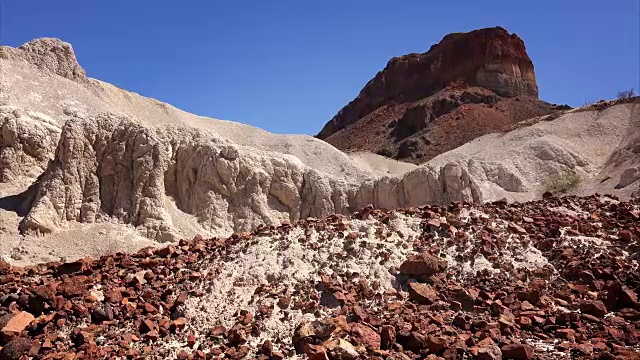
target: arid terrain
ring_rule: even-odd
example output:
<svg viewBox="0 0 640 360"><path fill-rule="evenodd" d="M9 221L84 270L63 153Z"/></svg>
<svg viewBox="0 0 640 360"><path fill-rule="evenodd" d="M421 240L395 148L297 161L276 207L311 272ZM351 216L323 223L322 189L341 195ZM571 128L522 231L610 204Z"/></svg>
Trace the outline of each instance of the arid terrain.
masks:
<svg viewBox="0 0 640 360"><path fill-rule="evenodd" d="M436 156L486 134L506 131L513 124L527 119L550 114L558 114L571 107L551 104L538 99L538 90L533 64L526 51L524 43L519 37L498 26L465 33L449 34L425 53L405 55L391 59L385 68L366 84L358 96L325 125L318 137L345 151L368 151L414 163L424 163Z"/></svg>
<svg viewBox="0 0 640 360"><path fill-rule="evenodd" d="M477 359L637 359L640 334L639 274L640 202L621 202L607 196L554 198L521 204L493 203L479 206L467 203L383 211L367 208L348 217L335 215L323 220L309 218L293 224L260 228L226 238L184 240L159 250L145 249L132 255L116 254L64 264L59 262L18 269L2 262L2 322L11 324L10 329L23 329L28 338L6 343L18 335L3 327L4 353L23 351L36 358L51 359L92 358L153 358L202 359L215 357L276 359L307 356L311 359L391 358Z"/></svg>
<svg viewBox="0 0 640 360"><path fill-rule="evenodd" d="M107 358L192 359L224 358L395 359L640 359L640 269L640 97L596 102L576 109L539 100L533 65L520 38L500 27L447 35L427 52L396 57L316 136L275 134L237 122L201 117L87 76L70 44L51 38L36 39L17 48L0 47L0 359L103 359Z"/></svg>

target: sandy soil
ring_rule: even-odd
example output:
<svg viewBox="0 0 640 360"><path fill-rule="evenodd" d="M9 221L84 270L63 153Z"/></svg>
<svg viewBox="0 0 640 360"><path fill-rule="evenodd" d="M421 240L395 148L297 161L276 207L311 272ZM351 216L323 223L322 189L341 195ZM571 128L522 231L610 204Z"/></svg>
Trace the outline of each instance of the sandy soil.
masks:
<svg viewBox="0 0 640 360"><path fill-rule="evenodd" d="M349 152L348 154L358 166L371 172L374 174L385 175L400 175L417 168L418 166L414 164L396 160L366 151Z"/></svg>

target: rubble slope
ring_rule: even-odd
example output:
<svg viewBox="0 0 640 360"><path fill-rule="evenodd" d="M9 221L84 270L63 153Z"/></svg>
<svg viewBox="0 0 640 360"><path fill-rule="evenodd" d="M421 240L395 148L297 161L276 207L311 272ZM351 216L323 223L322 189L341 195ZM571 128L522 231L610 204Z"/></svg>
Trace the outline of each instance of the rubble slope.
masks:
<svg viewBox="0 0 640 360"><path fill-rule="evenodd" d="M15 353L35 358L138 358L195 359L224 358L401 359L598 359L637 360L640 341L640 271L640 202L622 202L607 196L553 198L527 203L457 204L382 211L369 207L350 216L335 215L323 220L310 218L291 224L257 228L254 232L206 240L200 237L160 249L144 249L134 254L109 254L101 258L17 268L0 261L0 357Z"/></svg>

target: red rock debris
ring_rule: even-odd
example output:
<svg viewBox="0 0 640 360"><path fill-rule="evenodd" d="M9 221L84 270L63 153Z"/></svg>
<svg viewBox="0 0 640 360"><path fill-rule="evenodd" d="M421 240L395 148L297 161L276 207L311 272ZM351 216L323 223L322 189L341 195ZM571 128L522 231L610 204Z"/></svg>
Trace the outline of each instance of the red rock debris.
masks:
<svg viewBox="0 0 640 360"><path fill-rule="evenodd" d="M135 254L113 254L95 260L83 259L69 264L53 263L18 269L0 261L0 358L66 359L143 358L175 358L179 359L242 358L279 359L304 354L311 359L365 358L372 359L636 359L640 358L639 252L640 224L637 217L640 201L620 202L598 196L551 198L523 204L492 203L480 206L457 202L447 207L430 206L396 211L423 219L423 231L413 245L416 254L392 272L399 282L396 291L379 292L364 278L351 278L334 274L286 291L265 287L256 290L274 299L280 311L298 311L315 315L316 321L298 323L293 333L270 339L260 339L262 323L275 309L261 305L256 313L240 308L234 327L213 326L197 337L182 310L189 298L202 295L200 285L220 274L203 268L205 259L233 259L232 246L250 241L254 234L285 234L294 227L340 229L345 218L337 215L325 220L308 219L278 227L264 227L251 234L236 234L226 239L195 239L157 250L144 249ZM517 268L500 257L514 239L540 251L549 264L536 268ZM464 276L458 264L482 254L497 269ZM367 208L353 218L373 217L388 222L389 212ZM443 250L449 247L464 249L455 261L444 261ZM331 306L323 304L323 293L333 294ZM178 349L168 350L168 343L181 344ZM589 243L587 239L597 239L606 243Z"/></svg>

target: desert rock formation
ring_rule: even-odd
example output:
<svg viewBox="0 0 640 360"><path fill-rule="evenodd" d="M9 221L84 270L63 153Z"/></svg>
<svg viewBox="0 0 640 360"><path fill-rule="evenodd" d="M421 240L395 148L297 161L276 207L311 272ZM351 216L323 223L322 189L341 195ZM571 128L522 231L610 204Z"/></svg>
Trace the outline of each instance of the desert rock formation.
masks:
<svg viewBox="0 0 640 360"><path fill-rule="evenodd" d="M341 149L351 151L355 150L376 152L383 155L417 163L423 163L440 154L488 133L504 130L508 125L528 118L552 113L557 107L539 100L533 64L526 51L524 43L517 35L508 33L505 29L498 27L477 30L467 33L456 33L447 35L426 53L405 55L391 59L385 68L366 84L357 97L342 109L328 122L317 136Z"/></svg>
<svg viewBox="0 0 640 360"><path fill-rule="evenodd" d="M348 156L320 140L308 136L276 135L243 124L199 117L93 79L70 76L78 73L77 64L70 46L62 42L44 39L31 42L22 48L46 49L69 56L63 57L3 47L2 71L1 84L3 89L0 110L2 122L0 182L0 193L5 201L5 216L14 216L4 223L18 225L23 234L43 234L64 230L74 223L115 222L136 227L141 235L165 242L200 233L209 235L249 230L260 224L276 224L284 220L292 221L309 216L322 217L335 213L349 213L370 204L391 208L415 201L445 202L472 198L470 190L458 191L469 187L469 179L454 166L426 171L423 178L412 176L405 178L381 177L373 167L361 168ZM34 54L40 54L45 59L37 60ZM428 187L416 185L428 183Z"/></svg>
<svg viewBox="0 0 640 360"><path fill-rule="evenodd" d="M249 231L261 224L276 225L284 220L293 221L308 217L325 217L335 213L345 214L372 204L385 209L431 202L442 203L457 200L480 200L466 172L454 164L435 169L423 169L409 173L403 177L372 178L362 182L337 177L312 169L294 158L250 151L211 134L204 134L192 128L171 126L149 127L126 118L104 116L87 119L71 119L66 122L53 160L38 183L37 194L28 213L21 223L21 230L48 233L60 229L69 221L88 223L113 219L139 227L146 237L161 241L177 241L183 233L175 230L166 203L172 201L181 212L194 215L202 229L217 232Z"/></svg>
<svg viewBox="0 0 640 360"><path fill-rule="evenodd" d="M640 136L640 103L637 98L630 102L606 107L600 110L587 108L571 110L558 117L548 115L524 121L508 132L485 135L429 161L428 166L442 166L454 163L460 165L476 183L484 199L498 199L504 197L515 200L532 200L531 190L537 188L538 195L544 192L547 180L569 173L577 173L582 181L577 186L576 193L588 195L598 191L609 193L616 189L623 189L627 196L637 196L640 186L637 168L640 153L637 146Z"/></svg>
<svg viewBox="0 0 640 360"><path fill-rule="evenodd" d="M545 193L545 179L571 171L584 179L575 192L601 191L626 197L638 193L638 105L636 99L531 118L525 122L510 123L506 133L487 135L420 166L393 161L365 152L349 156L317 138L300 135L278 135L235 122L200 117L83 75L70 46L56 39L35 40L18 49L1 48L0 147L0 245L5 253L17 250L25 257L47 247L48 251L36 261L58 256L54 244L92 232L94 242L136 238L141 247L149 244L144 239L166 242L199 235L208 236L251 230L261 225L273 226L310 217L322 218L334 214L347 214L370 206L387 209L428 204L447 204L453 201L483 202L501 199L531 200ZM498 95L481 88L466 88L450 92L469 102L490 102ZM403 126L411 126L425 113L416 107L402 119ZM78 258L83 248L75 246L69 253ZM446 113L447 101L438 102Z"/></svg>
<svg viewBox="0 0 640 360"><path fill-rule="evenodd" d="M467 33L459 33L449 34L423 54L411 54L391 59L383 71L379 72L362 90L357 98L340 111L323 129L319 134L319 138L325 138L365 116L381 106L418 100L432 95L453 83L461 81L467 84L486 88L501 96L512 97L522 95L538 98L538 89L535 78L533 63L526 52L524 43L517 35L508 33L505 29L497 27L478 30Z"/></svg>
<svg viewBox="0 0 640 360"><path fill-rule="evenodd" d="M51 158L61 132L61 128L57 122L46 115L29 111L24 111L0 105L0 182L7 183L18 181L20 177L35 178L41 174L46 167L48 162Z"/></svg>
<svg viewBox="0 0 640 360"><path fill-rule="evenodd" d="M640 97L599 103L574 110L554 108L550 115L529 116L552 108L532 97L534 88L521 77L528 69L521 52L492 51L487 56L513 66L460 65L477 80L474 86L455 84L423 100L387 109L404 112L388 130L394 137L415 141L415 132L434 131L461 145L443 153L434 146L431 160L419 166L389 159L367 151L347 155L319 139L306 136L278 135L238 123L200 117L85 76L69 45L55 39L38 39L16 49L0 47L0 359L166 358L171 359L252 358L369 359L538 359L579 358L636 360L640 351L640 271ZM443 132L442 127L422 128L427 117L433 125L457 121L472 131L462 134ZM472 129L486 111L511 117ZM552 188L569 196L550 195L549 179L570 179ZM494 29L503 44L517 40ZM525 94L507 99L505 87ZM463 35L451 35L443 43L458 43Z"/></svg>

